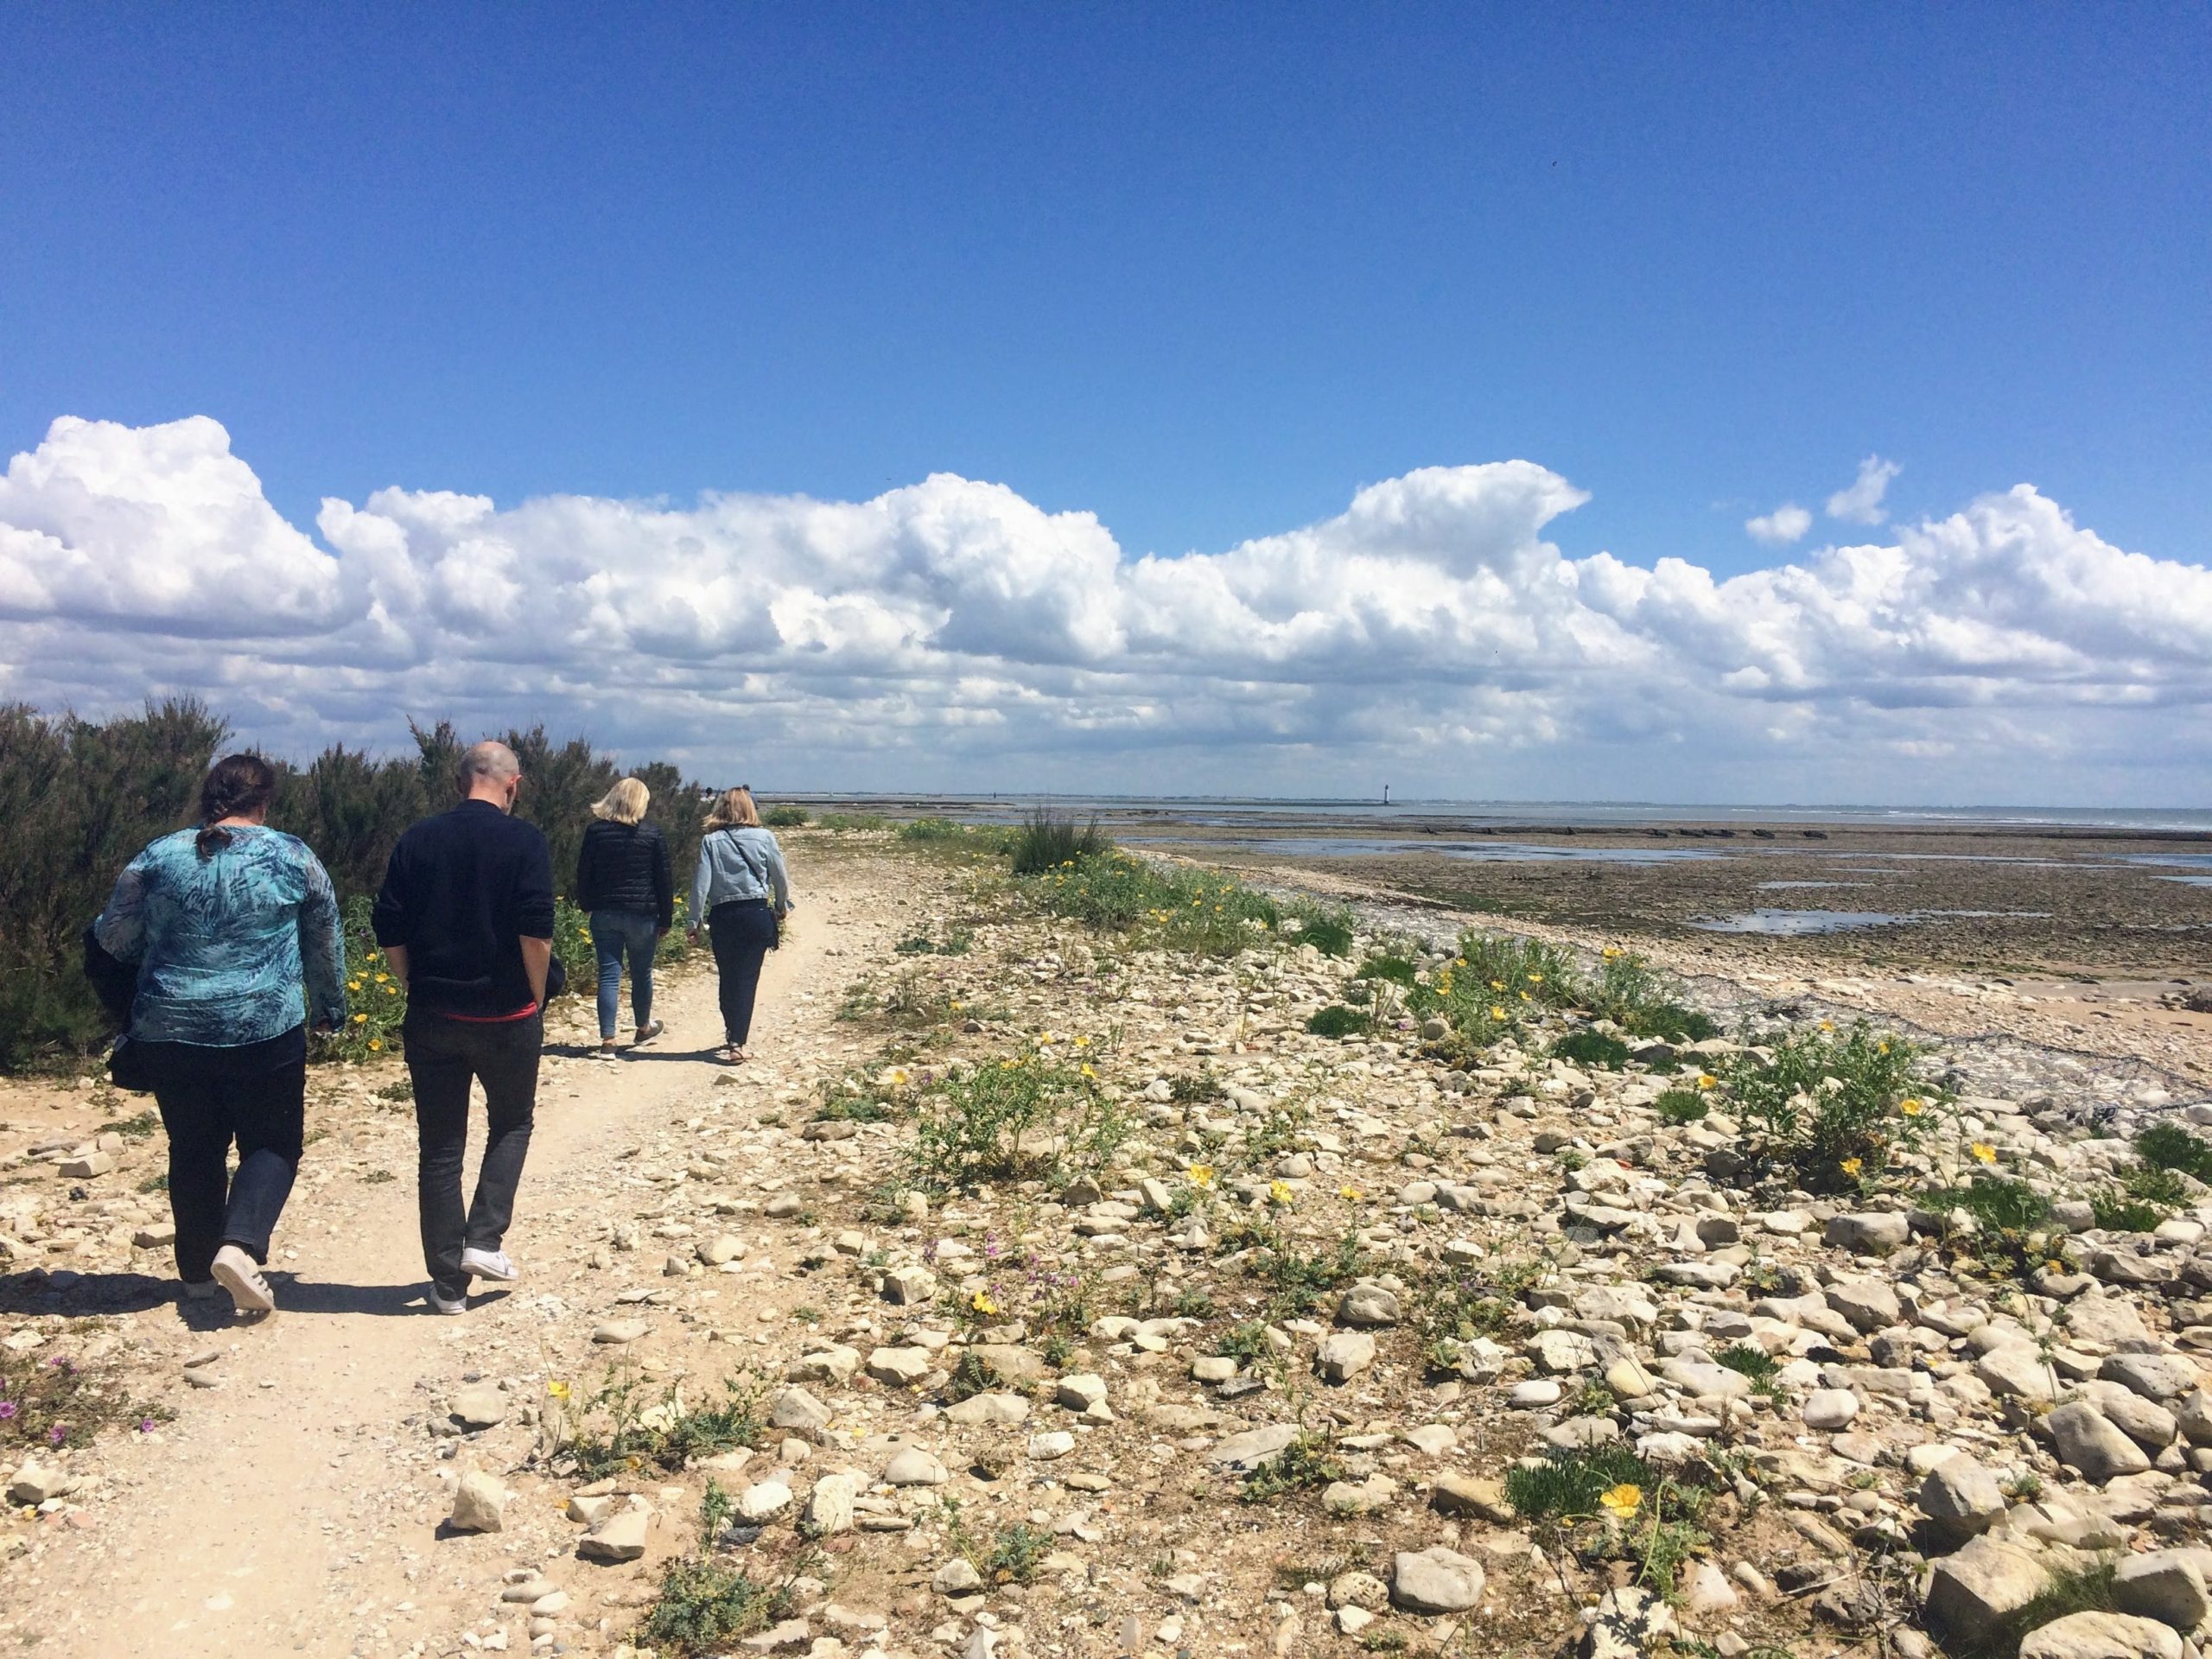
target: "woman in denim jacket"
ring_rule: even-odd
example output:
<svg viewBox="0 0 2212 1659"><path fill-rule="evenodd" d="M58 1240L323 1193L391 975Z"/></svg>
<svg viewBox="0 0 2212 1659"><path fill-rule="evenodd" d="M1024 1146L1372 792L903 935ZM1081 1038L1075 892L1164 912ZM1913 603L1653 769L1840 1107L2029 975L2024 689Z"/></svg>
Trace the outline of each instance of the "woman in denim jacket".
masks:
<svg viewBox="0 0 2212 1659"><path fill-rule="evenodd" d="M783 857L773 834L763 827L750 789L741 785L723 793L709 816L690 895L690 937L696 941L700 918L706 920L716 963L726 1043L715 1057L728 1064L745 1063L758 982L766 952L779 944L780 923L792 906Z"/></svg>

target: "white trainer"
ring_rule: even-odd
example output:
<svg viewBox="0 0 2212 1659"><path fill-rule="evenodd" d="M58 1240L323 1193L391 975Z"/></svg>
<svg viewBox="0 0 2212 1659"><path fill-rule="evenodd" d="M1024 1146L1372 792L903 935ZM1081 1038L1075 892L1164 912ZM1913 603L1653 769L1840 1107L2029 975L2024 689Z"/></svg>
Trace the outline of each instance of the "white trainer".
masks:
<svg viewBox="0 0 2212 1659"><path fill-rule="evenodd" d="M234 1244L226 1244L217 1252L211 1268L215 1280L229 1293L238 1313L264 1313L273 1312L276 1305L269 1285L251 1255Z"/></svg>
<svg viewBox="0 0 2212 1659"><path fill-rule="evenodd" d="M505 1251L486 1251L469 1248L464 1249L461 1258L462 1269L476 1277L511 1283L519 1278L518 1272Z"/></svg>
<svg viewBox="0 0 2212 1659"><path fill-rule="evenodd" d="M442 1296L433 1287L428 1294L428 1300L432 1309L438 1314L454 1316L464 1314L467 1310L466 1298L448 1300Z"/></svg>

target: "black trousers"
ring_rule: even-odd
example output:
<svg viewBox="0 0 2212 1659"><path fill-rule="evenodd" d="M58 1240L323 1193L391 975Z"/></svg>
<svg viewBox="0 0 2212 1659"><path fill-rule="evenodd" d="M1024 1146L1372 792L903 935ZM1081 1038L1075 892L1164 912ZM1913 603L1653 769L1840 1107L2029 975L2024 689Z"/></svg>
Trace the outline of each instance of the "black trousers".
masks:
<svg viewBox="0 0 2212 1659"><path fill-rule="evenodd" d="M776 944L779 935L778 921L766 899L729 901L715 906L709 918L711 943L717 966L719 999L728 1043L741 1046L748 1040L760 976L766 951Z"/></svg>
<svg viewBox="0 0 2212 1659"><path fill-rule="evenodd" d="M306 1047L304 1025L276 1038L225 1048L163 1041L143 1044L145 1060L168 1141L168 1194L175 1230L174 1255L179 1276L190 1284L210 1281L213 1256L224 1243L235 1243L264 1264L274 1228L289 1194L302 1154ZM239 1160L234 1178L228 1170L228 1154L235 1141Z"/></svg>
<svg viewBox="0 0 2212 1659"><path fill-rule="evenodd" d="M413 1086L419 1136L418 1187L419 1219L426 1267L441 1295L454 1300L465 1295L471 1281L460 1264L464 1248L498 1251L509 1226L531 1134L543 1032L542 1013L518 1020L486 1023L458 1020L410 1008L403 1028L405 1057ZM467 1143L471 1080L482 1081L487 1103L488 1137L474 1194L464 1212L461 1194L462 1164Z"/></svg>

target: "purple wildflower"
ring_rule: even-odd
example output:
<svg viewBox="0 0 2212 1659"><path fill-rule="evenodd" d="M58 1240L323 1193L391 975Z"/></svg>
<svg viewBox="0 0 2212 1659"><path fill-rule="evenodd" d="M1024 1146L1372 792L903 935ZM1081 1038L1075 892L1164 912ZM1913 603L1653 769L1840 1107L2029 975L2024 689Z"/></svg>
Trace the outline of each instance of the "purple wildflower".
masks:
<svg viewBox="0 0 2212 1659"><path fill-rule="evenodd" d="M142 1419L138 1426L139 1431L143 1433L149 1433L156 1428L156 1421L149 1416Z"/></svg>
<svg viewBox="0 0 2212 1659"><path fill-rule="evenodd" d="M67 1433L65 1426L56 1423L49 1429L48 1437L51 1444L58 1447L63 1443Z"/></svg>
<svg viewBox="0 0 2212 1659"><path fill-rule="evenodd" d="M18 1408L13 1401L0 1401L0 1421L11 1420L17 1414Z"/></svg>

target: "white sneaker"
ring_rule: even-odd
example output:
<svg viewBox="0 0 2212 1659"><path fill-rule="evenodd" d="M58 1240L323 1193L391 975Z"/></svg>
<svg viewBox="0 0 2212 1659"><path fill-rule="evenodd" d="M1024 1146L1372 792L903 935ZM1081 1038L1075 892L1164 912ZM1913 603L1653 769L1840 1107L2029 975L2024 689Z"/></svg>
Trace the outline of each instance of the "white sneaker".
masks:
<svg viewBox="0 0 2212 1659"><path fill-rule="evenodd" d="M461 1258L462 1269L476 1277L511 1283L519 1278L518 1272L504 1251L486 1251L469 1248L464 1249Z"/></svg>
<svg viewBox="0 0 2212 1659"><path fill-rule="evenodd" d="M269 1313L276 1309L273 1295L257 1265L250 1255L234 1244L226 1244L217 1252L211 1268L215 1279L230 1294L238 1311L251 1313Z"/></svg>
<svg viewBox="0 0 2212 1659"><path fill-rule="evenodd" d="M467 1313L466 1298L448 1300L442 1296L434 1287L428 1292L428 1300L434 1312L442 1315L457 1316Z"/></svg>

